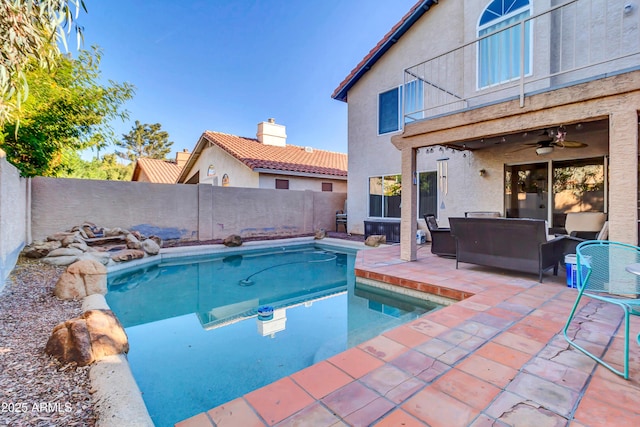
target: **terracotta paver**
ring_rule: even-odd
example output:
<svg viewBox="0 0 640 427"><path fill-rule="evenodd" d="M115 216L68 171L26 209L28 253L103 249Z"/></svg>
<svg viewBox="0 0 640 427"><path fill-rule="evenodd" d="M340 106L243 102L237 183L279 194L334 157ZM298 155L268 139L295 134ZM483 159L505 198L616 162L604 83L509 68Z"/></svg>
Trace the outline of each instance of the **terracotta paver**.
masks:
<svg viewBox="0 0 640 427"><path fill-rule="evenodd" d="M205 413L201 413L180 422L175 425L177 427L212 427L214 426L209 417Z"/></svg>
<svg viewBox="0 0 640 427"><path fill-rule="evenodd" d="M359 382L353 382L334 392L322 399L322 401L329 409L342 418L346 417L363 408L381 396Z"/></svg>
<svg viewBox="0 0 640 427"><path fill-rule="evenodd" d="M495 361L474 354L460 363L457 368L474 376L496 385L498 387L503 388L513 380L518 371L515 369Z"/></svg>
<svg viewBox="0 0 640 427"><path fill-rule="evenodd" d="M342 423L339 417L334 414L324 406L317 402L315 402L301 411L275 425L278 427L291 427L314 426L332 426L347 425ZM240 423L236 426L243 426L245 425Z"/></svg>
<svg viewBox="0 0 640 427"><path fill-rule="evenodd" d="M467 427L479 412L471 407L442 392L435 388L426 388L411 398L401 406L403 409L417 418L426 422L429 426L436 427Z"/></svg>
<svg viewBox="0 0 640 427"><path fill-rule="evenodd" d="M568 418L579 396L577 392L552 382L527 373L520 373L506 388L509 392L520 396L529 401L536 402L560 415Z"/></svg>
<svg viewBox="0 0 640 427"><path fill-rule="evenodd" d="M367 427L395 408L395 404L384 398L380 397L371 402L365 406L357 410L344 418L348 425L356 427Z"/></svg>
<svg viewBox="0 0 640 427"><path fill-rule="evenodd" d="M284 378L264 387L249 393L244 397L248 402L270 426L292 415L296 412L313 403L314 399L288 377Z"/></svg>
<svg viewBox="0 0 640 427"><path fill-rule="evenodd" d="M417 330L406 325L401 326L393 329L384 333L383 336L387 337L405 346L410 348L423 343L429 340L431 337Z"/></svg>
<svg viewBox="0 0 640 427"><path fill-rule="evenodd" d="M371 371L383 365L385 362L357 347L355 347L330 358L328 361L341 369L354 378L359 378Z"/></svg>
<svg viewBox="0 0 640 427"><path fill-rule="evenodd" d="M385 361L388 361L407 351L409 348L383 335L381 335L358 346L359 348L376 357Z"/></svg>
<svg viewBox="0 0 640 427"><path fill-rule="evenodd" d="M233 401L179 423L179 427L244 426L383 426L478 427L520 425L555 427L639 426L640 419L640 348L635 341L630 343L631 379L625 381L568 344L561 333L577 292L567 288L563 273L556 277L545 274L544 283L538 283L537 277L464 264L455 270L455 261L437 257L422 249L416 262L400 261L398 246L382 246L376 249L359 252L356 257L356 275L437 294L457 295L466 300L426 315L337 355ZM616 366L621 366L623 348L620 310L599 302L584 301L568 331L580 344L599 354ZM632 318L632 340L640 331L640 318Z"/></svg>
<svg viewBox="0 0 640 427"><path fill-rule="evenodd" d="M249 427L262 427L266 425L259 418L248 403L243 399L239 398L211 410L206 413L213 422L216 427L232 427L240 424Z"/></svg>
<svg viewBox="0 0 640 427"><path fill-rule="evenodd" d="M640 423L640 415L631 411L614 406L603 404L602 401L585 396L580 402L575 414L575 419L579 422L592 427L608 427L612 426L621 427L637 427Z"/></svg>
<svg viewBox="0 0 640 427"><path fill-rule="evenodd" d="M351 382L353 378L337 367L326 361L322 361L298 372L292 375L291 378L315 398L319 399Z"/></svg>
<svg viewBox="0 0 640 427"><path fill-rule="evenodd" d="M425 426L425 424L401 409L397 409L392 412L383 418L373 426L378 427L396 427L400 426L407 427L421 427Z"/></svg>
<svg viewBox="0 0 640 427"><path fill-rule="evenodd" d="M495 397L499 393L501 389L485 381L457 369L452 369L432 384L435 388L449 395L479 411L485 408Z"/></svg>

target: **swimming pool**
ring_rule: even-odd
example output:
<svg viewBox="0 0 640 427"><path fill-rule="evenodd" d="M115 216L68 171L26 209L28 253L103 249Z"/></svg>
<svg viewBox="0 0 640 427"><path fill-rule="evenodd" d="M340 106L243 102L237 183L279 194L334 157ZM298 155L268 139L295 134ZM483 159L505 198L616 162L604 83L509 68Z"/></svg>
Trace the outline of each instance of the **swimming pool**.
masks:
<svg viewBox="0 0 640 427"><path fill-rule="evenodd" d="M154 423L158 426L169 425L219 405L359 344L389 329L413 319L440 306L432 302L389 293L378 288L356 282L354 273L355 251L314 244L307 245L176 260L134 271L110 274L107 301L126 329L130 341L129 363ZM259 315L258 308L274 309L267 317Z"/></svg>

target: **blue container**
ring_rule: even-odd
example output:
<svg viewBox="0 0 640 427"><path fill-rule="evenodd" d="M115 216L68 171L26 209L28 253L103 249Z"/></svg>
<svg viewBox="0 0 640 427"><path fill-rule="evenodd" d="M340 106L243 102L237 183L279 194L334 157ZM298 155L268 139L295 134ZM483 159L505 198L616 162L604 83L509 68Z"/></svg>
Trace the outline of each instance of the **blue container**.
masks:
<svg viewBox="0 0 640 427"><path fill-rule="evenodd" d="M577 267L577 254L566 254L565 257L565 262L567 282L567 287L574 288L578 288L578 280L579 282ZM583 256L582 275L582 279L585 279L588 272L588 268L586 264L590 263L591 257L589 256Z"/></svg>
<svg viewBox="0 0 640 427"><path fill-rule="evenodd" d="M578 280L577 275L577 254L566 254L565 257L566 276L567 282L567 287L572 288L577 288L577 284Z"/></svg>

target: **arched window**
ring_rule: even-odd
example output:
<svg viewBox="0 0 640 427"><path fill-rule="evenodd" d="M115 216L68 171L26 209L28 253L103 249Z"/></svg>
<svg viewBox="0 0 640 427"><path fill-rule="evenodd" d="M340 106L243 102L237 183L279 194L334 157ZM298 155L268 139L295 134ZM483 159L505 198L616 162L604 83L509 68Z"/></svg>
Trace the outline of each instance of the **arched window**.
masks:
<svg viewBox="0 0 640 427"><path fill-rule="evenodd" d="M531 73L531 40L530 21L524 22L524 52L522 52L522 24L511 27L510 26L530 16L530 0L492 0L484 10L480 18L478 26L478 37L489 36L480 40L478 50L478 87L483 88L501 83L507 82L520 77L521 73L521 55L524 55L524 75Z"/></svg>
<svg viewBox="0 0 640 427"><path fill-rule="evenodd" d="M228 187L230 184L230 180L228 174L224 174L222 178L222 186L224 187Z"/></svg>

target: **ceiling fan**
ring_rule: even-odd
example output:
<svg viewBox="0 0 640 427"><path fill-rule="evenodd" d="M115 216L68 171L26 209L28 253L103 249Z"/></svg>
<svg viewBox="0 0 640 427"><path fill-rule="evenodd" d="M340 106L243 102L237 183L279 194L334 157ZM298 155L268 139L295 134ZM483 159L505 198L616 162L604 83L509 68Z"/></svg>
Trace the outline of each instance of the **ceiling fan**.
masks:
<svg viewBox="0 0 640 427"><path fill-rule="evenodd" d="M543 131L541 136L545 138L535 142L527 143L524 145L535 146L536 154L540 155L544 155L552 153L556 147L561 149L568 148L583 148L588 145L585 143L574 141L570 141L566 140L566 128L563 126L559 126L556 132L552 129L546 129Z"/></svg>

